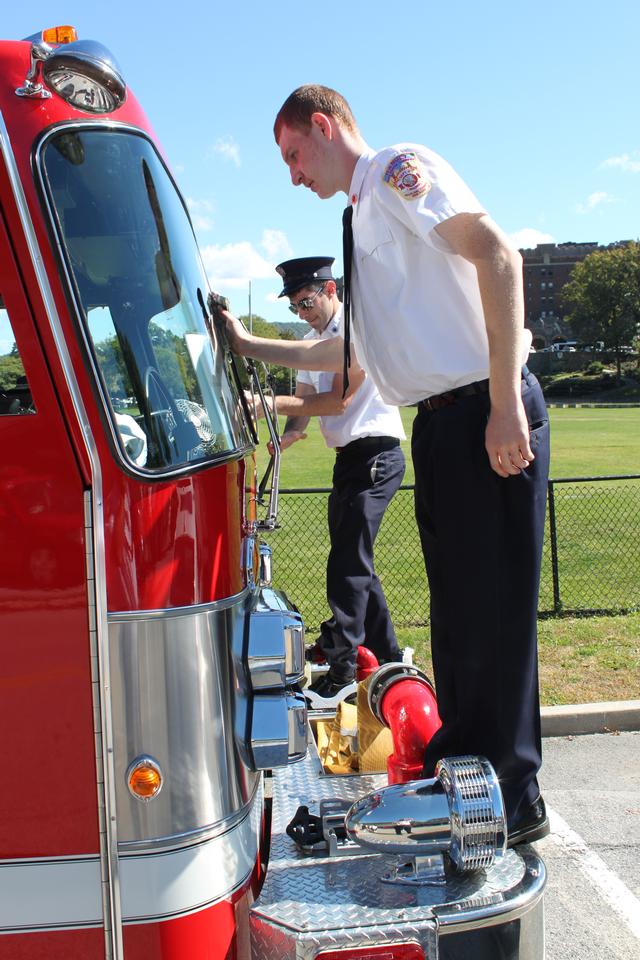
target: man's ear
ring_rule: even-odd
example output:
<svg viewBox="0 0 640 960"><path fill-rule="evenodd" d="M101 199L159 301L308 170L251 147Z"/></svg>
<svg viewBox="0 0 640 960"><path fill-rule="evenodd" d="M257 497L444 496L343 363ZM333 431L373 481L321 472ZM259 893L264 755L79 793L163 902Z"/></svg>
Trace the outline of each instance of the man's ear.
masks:
<svg viewBox="0 0 640 960"><path fill-rule="evenodd" d="M337 290L336 282L332 279L330 279L325 282L325 292L329 297L335 294Z"/></svg>
<svg viewBox="0 0 640 960"><path fill-rule="evenodd" d="M334 122L332 118L326 114L319 112L315 112L311 115L310 119L312 126L318 129L322 136L328 140L332 140L334 136Z"/></svg>

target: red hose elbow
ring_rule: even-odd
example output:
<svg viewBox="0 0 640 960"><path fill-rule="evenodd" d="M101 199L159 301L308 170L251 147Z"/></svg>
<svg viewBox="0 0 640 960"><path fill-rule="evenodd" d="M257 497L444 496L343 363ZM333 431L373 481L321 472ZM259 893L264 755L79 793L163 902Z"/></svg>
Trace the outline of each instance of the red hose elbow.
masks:
<svg viewBox="0 0 640 960"><path fill-rule="evenodd" d="M388 664L381 668L369 687L369 703L374 713L391 731L394 749L387 761L388 783L400 783L422 778L425 749L431 738L441 725L434 689L424 674L415 668L400 664Z"/></svg>
<svg viewBox="0 0 640 960"><path fill-rule="evenodd" d="M359 683L379 668L379 663L376 657L372 651L366 647L360 645L357 649L356 672L356 679Z"/></svg>

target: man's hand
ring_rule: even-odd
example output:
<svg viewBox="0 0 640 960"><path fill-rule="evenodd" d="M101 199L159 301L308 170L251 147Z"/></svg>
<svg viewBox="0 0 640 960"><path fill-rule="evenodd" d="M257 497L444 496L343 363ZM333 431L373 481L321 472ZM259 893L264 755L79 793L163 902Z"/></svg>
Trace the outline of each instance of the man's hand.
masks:
<svg viewBox="0 0 640 960"><path fill-rule="evenodd" d="M265 417L265 411L259 395L246 390L244 392L246 400L250 410L253 410L255 405L256 418L260 419ZM265 394L264 399L265 403L270 413L273 413L273 402L271 397Z"/></svg>
<svg viewBox="0 0 640 960"><path fill-rule="evenodd" d="M502 412L492 407L485 434L485 445L493 470L504 478L518 474L530 464L535 457L531 449L529 427L521 400L513 410Z"/></svg>
<svg viewBox="0 0 640 960"><path fill-rule="evenodd" d="M237 354L244 356L248 355L248 349L252 339L240 320L228 311L221 309L220 316L224 319L229 343L233 351Z"/></svg>
<svg viewBox="0 0 640 960"><path fill-rule="evenodd" d="M280 439L280 446L281 452L285 450L296 442L307 438L307 434L300 430L290 430L283 433ZM273 455L273 445L270 440L267 446L267 448L270 454Z"/></svg>

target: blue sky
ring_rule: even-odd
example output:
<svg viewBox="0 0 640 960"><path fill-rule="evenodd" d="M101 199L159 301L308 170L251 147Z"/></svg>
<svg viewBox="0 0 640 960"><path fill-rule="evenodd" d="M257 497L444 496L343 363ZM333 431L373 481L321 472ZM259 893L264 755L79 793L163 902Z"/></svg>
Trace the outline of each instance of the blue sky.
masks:
<svg viewBox="0 0 640 960"><path fill-rule="evenodd" d="M405 140L426 143L456 167L497 222L522 246L552 240L609 242L640 237L640 137L637 72L640 25L639 0L558 0L536 4L519 0L443 3L369 0L315 5L287 2L155 2L124 5L32 1L29 5L5 4L2 15L2 39L18 39L56 23L75 25L81 38L100 40L111 50L149 118L189 205L212 286L230 297L235 313L247 313L250 279L253 312L274 321L289 319L273 266L287 257L336 254L336 275L342 273L340 228L343 194L325 202L291 183L272 136L273 117L288 94L303 82L319 82L338 89L348 98L367 143L376 149Z"/></svg>

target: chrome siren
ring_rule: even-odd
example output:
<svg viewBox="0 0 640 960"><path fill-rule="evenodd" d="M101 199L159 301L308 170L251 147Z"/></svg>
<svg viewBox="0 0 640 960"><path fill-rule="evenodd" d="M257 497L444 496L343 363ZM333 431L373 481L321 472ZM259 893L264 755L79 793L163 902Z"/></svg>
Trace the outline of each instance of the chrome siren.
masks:
<svg viewBox="0 0 640 960"><path fill-rule="evenodd" d="M360 845L384 854L406 855L410 858L381 879L389 882L418 883L442 883L445 878L445 855L456 871L466 872L489 868L496 859L504 855L506 847L506 821L502 795L497 777L490 763L483 757L464 756L442 759L437 765L435 778L392 785L368 795L356 802L347 813L345 823L348 837Z"/></svg>

